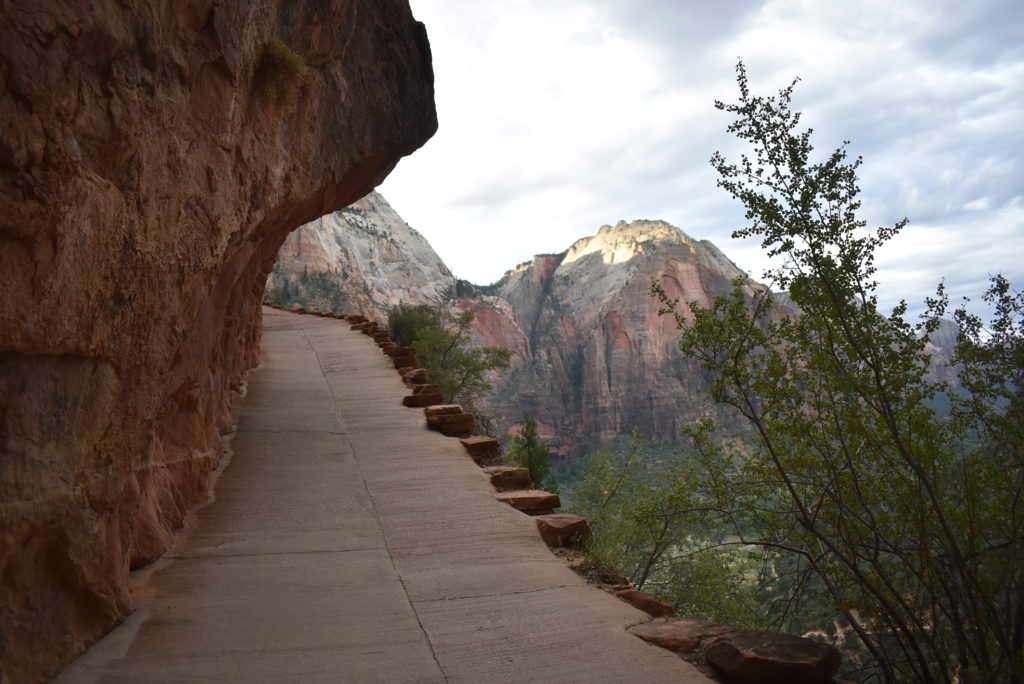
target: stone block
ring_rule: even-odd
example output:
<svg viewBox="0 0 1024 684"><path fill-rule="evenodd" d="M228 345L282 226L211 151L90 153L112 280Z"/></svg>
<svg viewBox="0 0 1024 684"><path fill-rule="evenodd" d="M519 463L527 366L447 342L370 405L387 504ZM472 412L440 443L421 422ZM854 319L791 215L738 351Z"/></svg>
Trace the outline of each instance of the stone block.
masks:
<svg viewBox="0 0 1024 684"><path fill-rule="evenodd" d="M648 595L636 589L623 589L615 592L615 595L622 600L647 613L653 617L670 617L674 616L674 611L671 606Z"/></svg>
<svg viewBox="0 0 1024 684"><path fill-rule="evenodd" d="M399 356L397 355L392 356L393 362L396 369L401 369L405 368L414 369L420 367L416 359L412 354Z"/></svg>
<svg viewBox="0 0 1024 684"><path fill-rule="evenodd" d="M496 498L518 510L529 515L543 515L552 514L556 508L561 505L558 495L541 490L521 490L497 493Z"/></svg>
<svg viewBox="0 0 1024 684"><path fill-rule="evenodd" d="M690 653L697 649L703 641L717 636L736 631L735 628L724 625L689 619L660 619L630 627L629 631L635 635L649 642L667 649L683 653Z"/></svg>
<svg viewBox="0 0 1024 684"><path fill-rule="evenodd" d="M500 444L496 439L485 436L472 436L461 440L461 442L475 462L479 465L491 465L501 462L502 452Z"/></svg>
<svg viewBox="0 0 1024 684"><path fill-rule="evenodd" d="M436 388L433 392L426 391L418 392L414 391L413 395L408 395L404 397L402 402L404 406L414 408L429 407L434 405L443 404L444 399L442 394L436 390L437 385L420 385L413 389L418 389L422 387L431 388Z"/></svg>
<svg viewBox="0 0 1024 684"><path fill-rule="evenodd" d="M434 416L449 414L459 414L463 413L462 407L454 404L444 404L424 409L424 415L429 419Z"/></svg>
<svg viewBox="0 0 1024 684"><path fill-rule="evenodd" d="M523 489L533 489L534 486L528 468L505 466L493 466L483 468L484 472L490 477L491 484L500 491ZM473 452L467 449L472 457ZM462 440L464 444L468 440ZM498 452L500 456L500 446Z"/></svg>
<svg viewBox="0 0 1024 684"><path fill-rule="evenodd" d="M475 428L475 419L472 414L460 413L447 413L427 417L427 425L429 429L436 430L447 436L456 436L460 437L469 436Z"/></svg>
<svg viewBox="0 0 1024 684"><path fill-rule="evenodd" d="M578 545L590 537L590 530L585 518L577 515L565 513L541 515L535 517L538 530L542 538L549 547L572 547Z"/></svg>
<svg viewBox="0 0 1024 684"><path fill-rule="evenodd" d="M703 646L703 653L708 662L721 673L728 684L826 684L832 680L840 665L840 654L833 646L817 641L786 634L764 632L738 631L715 638Z"/></svg>
<svg viewBox="0 0 1024 684"><path fill-rule="evenodd" d="M422 385L427 383L429 379L427 371L422 368L416 368L411 371L403 373L403 380L408 385Z"/></svg>

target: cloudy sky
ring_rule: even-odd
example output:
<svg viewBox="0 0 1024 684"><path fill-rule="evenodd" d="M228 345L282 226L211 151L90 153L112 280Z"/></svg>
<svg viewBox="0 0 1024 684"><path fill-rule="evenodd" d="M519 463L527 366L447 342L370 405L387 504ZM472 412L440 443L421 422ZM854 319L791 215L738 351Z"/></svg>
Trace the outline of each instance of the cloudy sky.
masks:
<svg viewBox="0 0 1024 684"><path fill-rule="evenodd" d="M736 100L735 64L742 56L755 93L770 95L799 76L794 104L814 132L816 150L825 155L845 139L853 156L861 155L862 217L872 225L891 224L907 215L911 225L878 256L882 301L889 306L901 297L919 303L943 277L954 296L980 293L989 274L1003 272L1024 288L1024 3L1020 0L855 0L410 0L415 16L426 24L434 54L439 131L421 151L402 161L380 190L398 212L429 241L458 277L485 285L536 253L558 252L607 223L644 218L666 220L698 239L710 239L756 279L767 265L757 243L732 240L729 233L744 223L741 207L716 185L708 160L717 149L734 159L741 147L724 131L731 118L713 108L714 99Z"/></svg>

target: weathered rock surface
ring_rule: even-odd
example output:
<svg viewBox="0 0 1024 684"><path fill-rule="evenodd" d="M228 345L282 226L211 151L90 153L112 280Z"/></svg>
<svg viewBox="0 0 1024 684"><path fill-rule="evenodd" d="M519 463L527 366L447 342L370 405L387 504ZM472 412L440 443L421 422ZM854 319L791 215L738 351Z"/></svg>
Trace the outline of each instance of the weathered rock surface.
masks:
<svg viewBox="0 0 1024 684"><path fill-rule="evenodd" d="M725 680L731 684L825 684L831 681L838 670L840 663L840 653L830 645L808 639L785 634L743 631L731 633L718 637L704 645L703 652L708 662L724 675Z"/></svg>
<svg viewBox="0 0 1024 684"><path fill-rule="evenodd" d="M958 376L962 368L953 362L959 335L959 327L954 321L941 319L938 328L930 335L924 351L929 357L928 379L934 381L945 382L951 385L954 389L960 387Z"/></svg>
<svg viewBox="0 0 1024 684"><path fill-rule="evenodd" d="M362 198L436 129L427 36L404 0L280 0L258 3L220 3L209 0L66 3L53 0L13 0L0 5L0 332L0 667L4 681L32 681L45 677L129 610L128 571L160 556L191 506L206 498L208 478L220 460L232 396L241 389L241 373L257 362L261 296L279 248L292 229ZM291 47L308 65L293 112L263 102L258 94L266 46L276 37Z"/></svg>
<svg viewBox="0 0 1024 684"><path fill-rule="evenodd" d="M656 280L671 298L679 298L682 312L690 301L709 306L715 297L731 291L731 280L745 274L711 243L692 239L682 231L662 221L638 221L601 227L596 235L579 240L561 255L541 255L509 272L490 294L472 303L477 313L474 331L482 343L505 346L513 350L512 369L492 377L494 390L482 409L498 415L502 428L516 424L525 411L538 421L538 433L555 453L569 457L635 428L646 438L669 442L677 440L681 427L711 408L704 399L706 377L697 364L683 359L677 347L678 332L671 316L658 317L659 302L649 294L651 281ZM758 285L748 280L748 291Z"/></svg>
<svg viewBox="0 0 1024 684"><path fill-rule="evenodd" d="M554 547L573 546L578 545L590 537L590 529L585 518L577 515L565 513L541 515L535 517L538 530L542 538L548 546Z"/></svg>

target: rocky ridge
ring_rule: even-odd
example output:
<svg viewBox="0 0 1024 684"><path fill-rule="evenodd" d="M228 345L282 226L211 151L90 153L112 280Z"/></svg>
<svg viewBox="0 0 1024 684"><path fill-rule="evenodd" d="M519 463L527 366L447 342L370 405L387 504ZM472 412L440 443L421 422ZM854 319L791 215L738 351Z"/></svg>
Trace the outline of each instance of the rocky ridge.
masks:
<svg viewBox="0 0 1024 684"><path fill-rule="evenodd" d="M500 344L503 336L515 353L511 371L495 378L489 407L511 425L526 411L538 421L538 430L555 452L568 457L636 428L645 437L668 442L677 440L680 428L694 417L717 411L705 397L705 376L696 364L682 359L676 345L678 333L671 317L658 316L659 302L649 294L652 281L658 282L670 298L679 298L682 310L689 301L708 306L715 297L731 291L731 281L744 273L710 242L695 240L666 222L644 220L601 227L596 235L576 241L564 254L540 256L508 273L495 287L492 295L476 303L479 336L490 344ZM748 280L748 291L759 286ZM517 331L508 335L498 329Z"/></svg>
<svg viewBox="0 0 1024 684"><path fill-rule="evenodd" d="M242 388L242 372L257 363L263 288L281 243L293 228L356 201L383 180L401 157L417 149L436 129L430 56L426 34L403 0L279 0L255 4L189 0L169 4L144 0L88 5L42 0L0 4L0 302L0 679L17 682L43 679L132 608L128 572L160 557L191 507L206 498L208 481L225 452L221 435L230 429L230 401ZM291 48L305 66L292 111L269 103L260 95L276 59L269 47L277 41Z"/></svg>
<svg viewBox="0 0 1024 684"><path fill-rule="evenodd" d="M304 294L309 305L326 309L358 311L383 319L390 308L401 303L412 304L435 303L440 297L440 293L455 287L454 277L426 240L397 214L379 193L373 192L352 205L302 226L287 237L279 252L277 261L267 283L268 297L274 301L287 301L289 293Z"/></svg>
<svg viewBox="0 0 1024 684"><path fill-rule="evenodd" d="M731 290L731 281L744 273L710 242L695 240L667 222L645 220L602 226L595 235L578 240L561 254L539 255L509 271L498 283L485 287L466 286L457 281L426 242L375 195L366 201L369 210L355 207L301 229L282 249L273 282L279 290L285 280L298 287L303 274L322 273L346 295L333 310L362 310L382 320L395 303L434 303L442 291L455 292L460 307L475 309L474 338L481 345L506 347L513 352L511 370L492 376L493 392L482 404L486 412L496 417L500 430L514 429L525 411L537 420L539 434L556 453L569 457L635 429L648 438L669 442L677 440L680 428L696 416L719 411L704 397L704 375L696 364L682 359L676 345L678 334L672 317L658 317L659 303L649 294L652 280L658 281L670 297L705 305Z"/></svg>

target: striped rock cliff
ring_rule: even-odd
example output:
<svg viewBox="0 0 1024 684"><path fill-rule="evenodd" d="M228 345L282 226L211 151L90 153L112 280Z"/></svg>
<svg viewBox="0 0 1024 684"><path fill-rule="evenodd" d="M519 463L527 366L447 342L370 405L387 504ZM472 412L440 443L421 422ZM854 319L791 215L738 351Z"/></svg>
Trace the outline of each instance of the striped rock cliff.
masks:
<svg viewBox="0 0 1024 684"><path fill-rule="evenodd" d="M577 241L562 254L538 256L506 274L493 290L493 297L477 303L479 335L491 344L503 344L514 350L512 370L495 377L489 405L505 425L512 425L527 411L538 421L538 431L555 453L568 457L605 443L634 429L647 438L669 442L678 440L680 428L698 416L718 411L706 397L705 376L696 363L683 359L677 347L678 333L672 316L658 316L659 302L649 294L652 281L657 281L671 298L680 298L682 311L688 301L706 305L731 290L731 280L745 274L709 241L692 239L681 230L664 222L642 220L601 227L597 234ZM493 318L502 319L501 328L517 331L509 336L494 332Z"/></svg>

